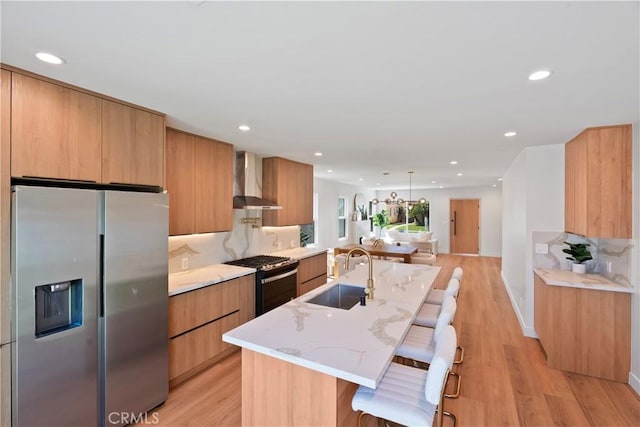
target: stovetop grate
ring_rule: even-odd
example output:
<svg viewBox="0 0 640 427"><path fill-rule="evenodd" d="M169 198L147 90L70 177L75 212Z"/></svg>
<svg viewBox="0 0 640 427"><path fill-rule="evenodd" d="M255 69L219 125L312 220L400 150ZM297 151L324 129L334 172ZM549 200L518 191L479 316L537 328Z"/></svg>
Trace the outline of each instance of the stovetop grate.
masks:
<svg viewBox="0 0 640 427"><path fill-rule="evenodd" d="M260 269L286 264L291 262L291 258L285 257L266 255L260 255L246 258L227 262L224 264Z"/></svg>

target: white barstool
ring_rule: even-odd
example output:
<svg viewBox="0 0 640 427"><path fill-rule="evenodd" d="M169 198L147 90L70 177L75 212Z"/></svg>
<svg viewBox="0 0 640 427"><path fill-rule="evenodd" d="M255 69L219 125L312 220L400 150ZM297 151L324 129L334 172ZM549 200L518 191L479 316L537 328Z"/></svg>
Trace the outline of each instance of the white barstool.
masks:
<svg viewBox="0 0 640 427"><path fill-rule="evenodd" d="M352 400L352 410L363 412L359 415L358 423L360 427L365 414L370 415L408 426L442 426L443 415L451 417L453 421L454 427L458 425L454 415L444 410L443 406L446 383L453 363L457 341L454 328L449 325L443 330L430 366L427 371L395 363L391 363L376 389L359 386Z"/></svg>
<svg viewBox="0 0 640 427"><path fill-rule="evenodd" d="M437 289L431 289L428 294L425 300L425 303L437 305L442 305L443 300L447 296L452 296L457 299L460 287L460 283L458 279L452 278L449 282L445 290Z"/></svg>
<svg viewBox="0 0 640 427"><path fill-rule="evenodd" d="M456 267L453 272L452 274L452 278L456 278L457 280L461 282L462 281L463 273L463 269L460 267Z"/></svg>

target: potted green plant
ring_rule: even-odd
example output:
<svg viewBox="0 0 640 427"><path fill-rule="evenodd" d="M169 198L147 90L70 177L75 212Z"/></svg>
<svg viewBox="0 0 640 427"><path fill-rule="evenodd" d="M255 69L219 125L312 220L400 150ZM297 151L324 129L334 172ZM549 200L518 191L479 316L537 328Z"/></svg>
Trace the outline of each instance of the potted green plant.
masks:
<svg viewBox="0 0 640 427"><path fill-rule="evenodd" d="M569 243L571 242L563 242L570 247L567 249L563 249L562 251L570 256L565 258L573 262L572 267L572 271L575 273L582 274L586 272L586 265L583 263L593 259L591 253L587 247L591 245L587 243Z"/></svg>
<svg viewBox="0 0 640 427"><path fill-rule="evenodd" d="M378 231L378 235L379 239L381 237L382 229L388 225L390 224L389 218L387 215L386 210L383 209L382 211L377 213L372 216L373 225L379 227Z"/></svg>

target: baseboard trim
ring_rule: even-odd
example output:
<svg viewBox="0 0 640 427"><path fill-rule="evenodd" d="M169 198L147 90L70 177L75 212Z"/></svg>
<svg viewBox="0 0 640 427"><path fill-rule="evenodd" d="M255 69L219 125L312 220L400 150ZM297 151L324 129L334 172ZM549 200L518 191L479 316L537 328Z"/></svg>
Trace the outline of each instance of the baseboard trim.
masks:
<svg viewBox="0 0 640 427"><path fill-rule="evenodd" d="M524 336L537 339L538 337L534 329L531 327L526 326L525 322L523 317L512 293L507 280L504 275L504 273L501 269L501 277L505 288L508 295L517 318Z"/></svg>
<svg viewBox="0 0 640 427"><path fill-rule="evenodd" d="M630 372L629 375L629 384L639 397L640 397L640 378L637 376L632 372Z"/></svg>

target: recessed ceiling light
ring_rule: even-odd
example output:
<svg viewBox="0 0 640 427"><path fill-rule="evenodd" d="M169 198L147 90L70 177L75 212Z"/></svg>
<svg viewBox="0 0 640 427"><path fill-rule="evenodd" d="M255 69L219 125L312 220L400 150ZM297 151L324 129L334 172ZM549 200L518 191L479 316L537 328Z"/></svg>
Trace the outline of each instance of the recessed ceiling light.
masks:
<svg viewBox="0 0 640 427"><path fill-rule="evenodd" d="M251 130L250 126L246 125L247 124L243 124L238 126L238 129L243 132L247 132Z"/></svg>
<svg viewBox="0 0 640 427"><path fill-rule="evenodd" d="M319 157L323 155L323 153L319 152L315 152L314 155Z"/></svg>
<svg viewBox="0 0 640 427"><path fill-rule="evenodd" d="M512 137L517 135L518 134L514 131L511 131L504 133L504 136L507 137Z"/></svg>
<svg viewBox="0 0 640 427"><path fill-rule="evenodd" d="M529 75L528 79L533 81L545 79L551 75L551 72L547 70L538 70Z"/></svg>
<svg viewBox="0 0 640 427"><path fill-rule="evenodd" d="M457 173L457 176L463 176L463 173Z"/></svg>
<svg viewBox="0 0 640 427"><path fill-rule="evenodd" d="M496 180L501 181L503 180L503 178L499 178Z"/></svg>
<svg viewBox="0 0 640 427"><path fill-rule="evenodd" d="M440 190L441 189L445 188L443 186L439 186Z"/></svg>
<svg viewBox="0 0 640 427"><path fill-rule="evenodd" d="M437 182L434 180L432 180L431 183L434 184Z"/></svg>
<svg viewBox="0 0 640 427"><path fill-rule="evenodd" d="M36 57L40 60L44 62L56 65L58 65L66 63L66 61L62 58L52 54L44 52L38 52L37 54L36 52Z"/></svg>
<svg viewBox="0 0 640 427"><path fill-rule="evenodd" d="M333 171L334 170L330 169L326 171L329 173L332 173Z"/></svg>
<svg viewBox="0 0 640 427"><path fill-rule="evenodd" d="M497 187L497 185L496 184L492 184L492 187Z"/></svg>
<svg viewBox="0 0 640 427"><path fill-rule="evenodd" d="M365 180L363 178L359 178L360 183L361 182Z"/></svg>
<svg viewBox="0 0 640 427"><path fill-rule="evenodd" d="M449 164L453 165L457 165L458 163L458 161L454 160L449 162L451 163Z"/></svg>
<svg viewBox="0 0 640 427"><path fill-rule="evenodd" d="M377 186L382 185L380 183L376 183Z"/></svg>

